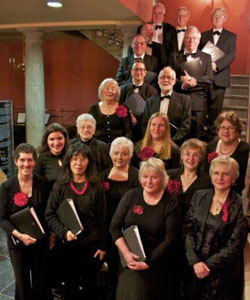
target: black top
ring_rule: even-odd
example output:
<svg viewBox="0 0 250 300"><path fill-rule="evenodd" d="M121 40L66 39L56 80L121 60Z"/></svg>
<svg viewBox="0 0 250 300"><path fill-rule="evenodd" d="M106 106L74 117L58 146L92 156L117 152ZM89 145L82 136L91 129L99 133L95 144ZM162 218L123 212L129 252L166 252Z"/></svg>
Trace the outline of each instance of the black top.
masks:
<svg viewBox="0 0 250 300"><path fill-rule="evenodd" d="M175 248L180 227L180 207L176 198L171 194L165 191L160 201L155 205L149 205L144 201L142 188L137 188L129 191L124 195L119 204L110 226L110 232L114 241L122 237L122 228L126 229L132 225L138 225L139 230L147 259L147 264L150 265L161 264L164 260L169 259ZM140 206L141 214L137 214L135 208L136 206Z"/></svg>
<svg viewBox="0 0 250 300"><path fill-rule="evenodd" d="M179 191L177 195L182 207L182 212L183 218L184 218L187 212L192 198L195 191L203 189L207 189L212 187L211 180L209 174L203 171L199 170L197 170L197 177L195 181L191 184L185 192L183 192L182 185L180 187ZM183 167L182 167L178 169L172 169L167 172L170 178L170 180L178 180L181 184L181 176L183 173Z"/></svg>
<svg viewBox="0 0 250 300"><path fill-rule="evenodd" d="M64 156L65 155L61 155L45 154L46 155L41 154L38 158L34 169L34 173L35 173L46 178L49 184L49 185L51 189L53 185L57 180L62 168L62 164Z"/></svg>
<svg viewBox="0 0 250 300"><path fill-rule="evenodd" d="M241 194L245 186L245 178L248 162L248 161L250 146L247 142L243 141L240 141L237 147L234 152L231 156L233 158L238 162L239 166L239 176L234 185L234 189L235 189L237 193ZM208 155L211 153L216 151L216 148L219 140L217 139L207 144L206 155L204 160L203 169L208 172L209 172L210 164L208 161Z"/></svg>
<svg viewBox="0 0 250 300"><path fill-rule="evenodd" d="M93 138L90 140L86 142L84 142L79 138L75 138L70 141L71 146L72 145L76 143L83 144L87 145L89 147L94 158L94 161L96 166L96 170L99 172L101 172L107 168L112 165L112 162L109 155L109 145L100 140Z"/></svg>
<svg viewBox="0 0 250 300"><path fill-rule="evenodd" d="M105 115L101 113L98 102L90 107L89 112L95 119L97 123L96 126L96 130L95 137L100 140L108 144L109 144L116 138L122 136L124 136L128 138L131 138L131 125L129 113L127 110L127 116L125 117L118 117L116 113L115 113L111 115Z"/></svg>
<svg viewBox="0 0 250 300"><path fill-rule="evenodd" d="M80 219L84 228L83 232L78 235L76 241L70 242L73 244L78 244L95 243L98 249L105 249L105 235L106 209L106 203L104 190L101 184L97 183L90 183L85 193L81 195L76 194L71 188L69 184L65 184L60 182L56 182L51 192L46 210L45 217L49 227L60 239L64 240L67 232L69 230L59 219L56 212L62 202L69 198L73 200L75 206Z"/></svg>
<svg viewBox="0 0 250 300"><path fill-rule="evenodd" d="M113 216L122 197L127 191L134 188L139 187L138 175L138 171L137 169L133 167L129 167L128 176L128 180L124 181L116 181L108 178L109 174L110 174L111 168L108 169L103 172L102 173L100 179L104 184L108 183L108 187L106 189L107 211L107 219L108 227L110 223Z"/></svg>
<svg viewBox="0 0 250 300"><path fill-rule="evenodd" d="M21 192L19 182L17 176L12 177L1 185L0 190L0 225L8 235L8 243L9 247L14 248L16 247L10 238L11 233L15 228L9 220L9 216L27 207L34 207L36 213L45 230L46 226L44 218L44 213L48 197L48 186L46 180L39 176L35 175L33 176L32 195L28 201L27 205L21 207L16 205L14 202L14 197L16 194Z"/></svg>
<svg viewBox="0 0 250 300"><path fill-rule="evenodd" d="M177 145L173 144L171 144L171 158L166 160L162 159L163 163L164 162L166 170L168 171L170 169L175 169L179 167L180 165L180 151ZM141 149L141 141L137 143L135 147L135 151L131 160L131 163L134 167L139 168L139 163L140 165L141 160L138 155ZM155 154L154 157L159 158L157 154Z"/></svg>
<svg viewBox="0 0 250 300"><path fill-rule="evenodd" d="M187 231L185 245L187 258L190 266L191 267L198 262L202 261L206 263L210 270L210 274L202 280L198 279L195 275L190 275L190 285L188 292L193 294L187 295L189 299L230 299L234 300L241 299L241 295L243 286L242 282L243 274L242 262L243 256L243 249L247 238L248 230L248 224L243 214L242 205L242 199L235 191L231 190L228 199L229 203L228 210L228 216L226 221L222 220L222 212L219 217L214 218L213 227L207 232L208 217L214 193L214 189L196 191L193 197L185 221L187 227ZM204 248L204 237L210 241L205 241L206 245Z"/></svg>

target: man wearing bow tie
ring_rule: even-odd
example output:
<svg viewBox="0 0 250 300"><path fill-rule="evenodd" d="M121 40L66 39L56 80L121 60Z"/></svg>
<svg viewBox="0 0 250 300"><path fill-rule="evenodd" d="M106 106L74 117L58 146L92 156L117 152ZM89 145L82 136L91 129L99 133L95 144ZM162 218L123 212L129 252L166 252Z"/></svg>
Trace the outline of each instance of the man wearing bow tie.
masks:
<svg viewBox="0 0 250 300"><path fill-rule="evenodd" d="M211 140L216 134L216 130L214 124L215 120L222 110L223 102L226 88L230 86L230 66L234 60L235 56L236 40L236 34L226 30L223 26L226 21L226 12L224 8L216 8L213 12L211 16L211 20L213 28L208 31L202 33L200 45L200 49L202 49L208 41L212 42L220 49L225 53L225 56L216 61L212 61L213 77L213 83L209 89L208 106L208 126L209 130L212 134L210 138Z"/></svg>
<svg viewBox="0 0 250 300"><path fill-rule="evenodd" d="M172 40L172 36L175 32L175 27L170 24L166 22L164 22L166 12L165 7L162 3L158 2L160 3L155 4L152 9L152 23L155 29L154 34L152 41L163 45L165 49L167 55L171 52L172 48L171 49ZM143 26L139 26L137 30L137 33L141 33L142 27Z"/></svg>
<svg viewBox="0 0 250 300"><path fill-rule="evenodd" d="M183 39L184 41L184 36L187 29L187 24L190 18L190 10L186 7L183 6L178 8L177 17L177 25L176 30L173 35L172 40L172 46L173 50L179 50L177 51L183 50L184 46Z"/></svg>
<svg viewBox="0 0 250 300"><path fill-rule="evenodd" d="M143 123L142 121L144 132L147 125L149 119L152 114L160 111L166 113L168 117L170 122L171 134L173 141L179 145L184 141L186 137L190 130L191 124L191 104L189 96L177 93L173 91L173 87L176 82L176 74L174 70L170 67L166 67L159 73L158 80L158 84L160 88L161 92L160 96L154 96L147 99L146 104L143 115Z"/></svg>
<svg viewBox="0 0 250 300"><path fill-rule="evenodd" d="M158 65L157 58L153 56L150 56L145 53L146 51L146 44L144 36L140 35L136 35L133 40L132 43L133 54L126 57L121 60L116 76L116 80L120 86L121 85L131 82L132 78L131 77L131 70L134 63L138 61L143 61L146 67L147 71L149 71L157 73L158 71Z"/></svg>
<svg viewBox="0 0 250 300"><path fill-rule="evenodd" d="M212 69L211 56L198 50L198 46L200 41L201 35L197 27L193 26L189 26L184 37L184 49L181 51L173 51L170 55L168 63L176 72L177 80L175 87L176 91L190 95L191 101L191 106L192 122L191 126L190 137L203 138L205 134L204 129L205 118L206 114L207 96L208 87L212 84L213 74ZM200 65L199 73L188 74L185 68L185 63L198 58Z"/></svg>

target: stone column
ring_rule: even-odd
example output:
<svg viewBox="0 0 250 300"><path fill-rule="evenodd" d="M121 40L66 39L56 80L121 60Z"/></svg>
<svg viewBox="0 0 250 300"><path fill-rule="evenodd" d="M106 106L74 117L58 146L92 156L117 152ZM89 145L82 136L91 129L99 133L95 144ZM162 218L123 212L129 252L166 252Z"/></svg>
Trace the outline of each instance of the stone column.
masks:
<svg viewBox="0 0 250 300"><path fill-rule="evenodd" d="M44 76L43 53L43 39L42 41L43 32L40 32L34 29L35 30L24 30L23 32L25 36L25 101L26 123L26 141L36 147L40 144L44 129L45 100L44 83Z"/></svg>
<svg viewBox="0 0 250 300"><path fill-rule="evenodd" d="M126 57L127 56L127 52L128 48L131 44L132 40L136 34L136 32L137 28L133 26L133 27L122 28L123 36L124 34L123 41L123 50L122 57Z"/></svg>

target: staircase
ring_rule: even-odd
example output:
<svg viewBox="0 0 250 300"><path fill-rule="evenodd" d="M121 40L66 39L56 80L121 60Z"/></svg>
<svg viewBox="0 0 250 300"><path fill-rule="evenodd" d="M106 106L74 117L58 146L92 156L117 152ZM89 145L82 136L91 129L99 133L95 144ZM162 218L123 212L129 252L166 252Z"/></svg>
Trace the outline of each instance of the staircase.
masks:
<svg viewBox="0 0 250 300"><path fill-rule="evenodd" d="M244 125L244 130L242 134L241 138L248 141L249 142L248 138L249 136L249 123L250 121L248 117L248 113L250 94L250 76L246 75L231 75L231 83L230 87L226 89L226 92L223 105L223 110L226 111L232 110L236 112L240 118Z"/></svg>

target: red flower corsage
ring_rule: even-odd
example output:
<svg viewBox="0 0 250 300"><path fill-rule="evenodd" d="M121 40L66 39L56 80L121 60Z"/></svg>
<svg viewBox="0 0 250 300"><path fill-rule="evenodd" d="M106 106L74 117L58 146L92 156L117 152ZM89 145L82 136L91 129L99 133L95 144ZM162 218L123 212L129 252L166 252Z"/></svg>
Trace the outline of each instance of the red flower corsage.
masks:
<svg viewBox="0 0 250 300"><path fill-rule="evenodd" d="M110 186L109 182L107 181L103 181L103 184L105 191L109 190Z"/></svg>
<svg viewBox="0 0 250 300"><path fill-rule="evenodd" d="M218 157L218 153L214 151L214 152L209 153L208 156L208 163L212 163L211 162L214 158Z"/></svg>
<svg viewBox="0 0 250 300"><path fill-rule="evenodd" d="M133 208L133 212L138 215L142 215L143 213L143 207L139 205L135 205Z"/></svg>
<svg viewBox="0 0 250 300"><path fill-rule="evenodd" d="M128 112L126 107L122 105L119 105L116 109L116 113L119 118L127 117L128 113Z"/></svg>
<svg viewBox="0 0 250 300"><path fill-rule="evenodd" d="M167 187L167 191L175 195L177 195L179 191L181 186L181 182L179 180L175 179L173 180L169 180Z"/></svg>
<svg viewBox="0 0 250 300"><path fill-rule="evenodd" d="M20 193L16 193L14 196L14 204L17 206L22 207L26 205L27 205L28 201L28 197L27 194L26 194L22 192L18 192Z"/></svg>
<svg viewBox="0 0 250 300"><path fill-rule="evenodd" d="M139 152L138 157L143 161L144 161L154 156L155 152L152 148L148 147L145 147Z"/></svg>

